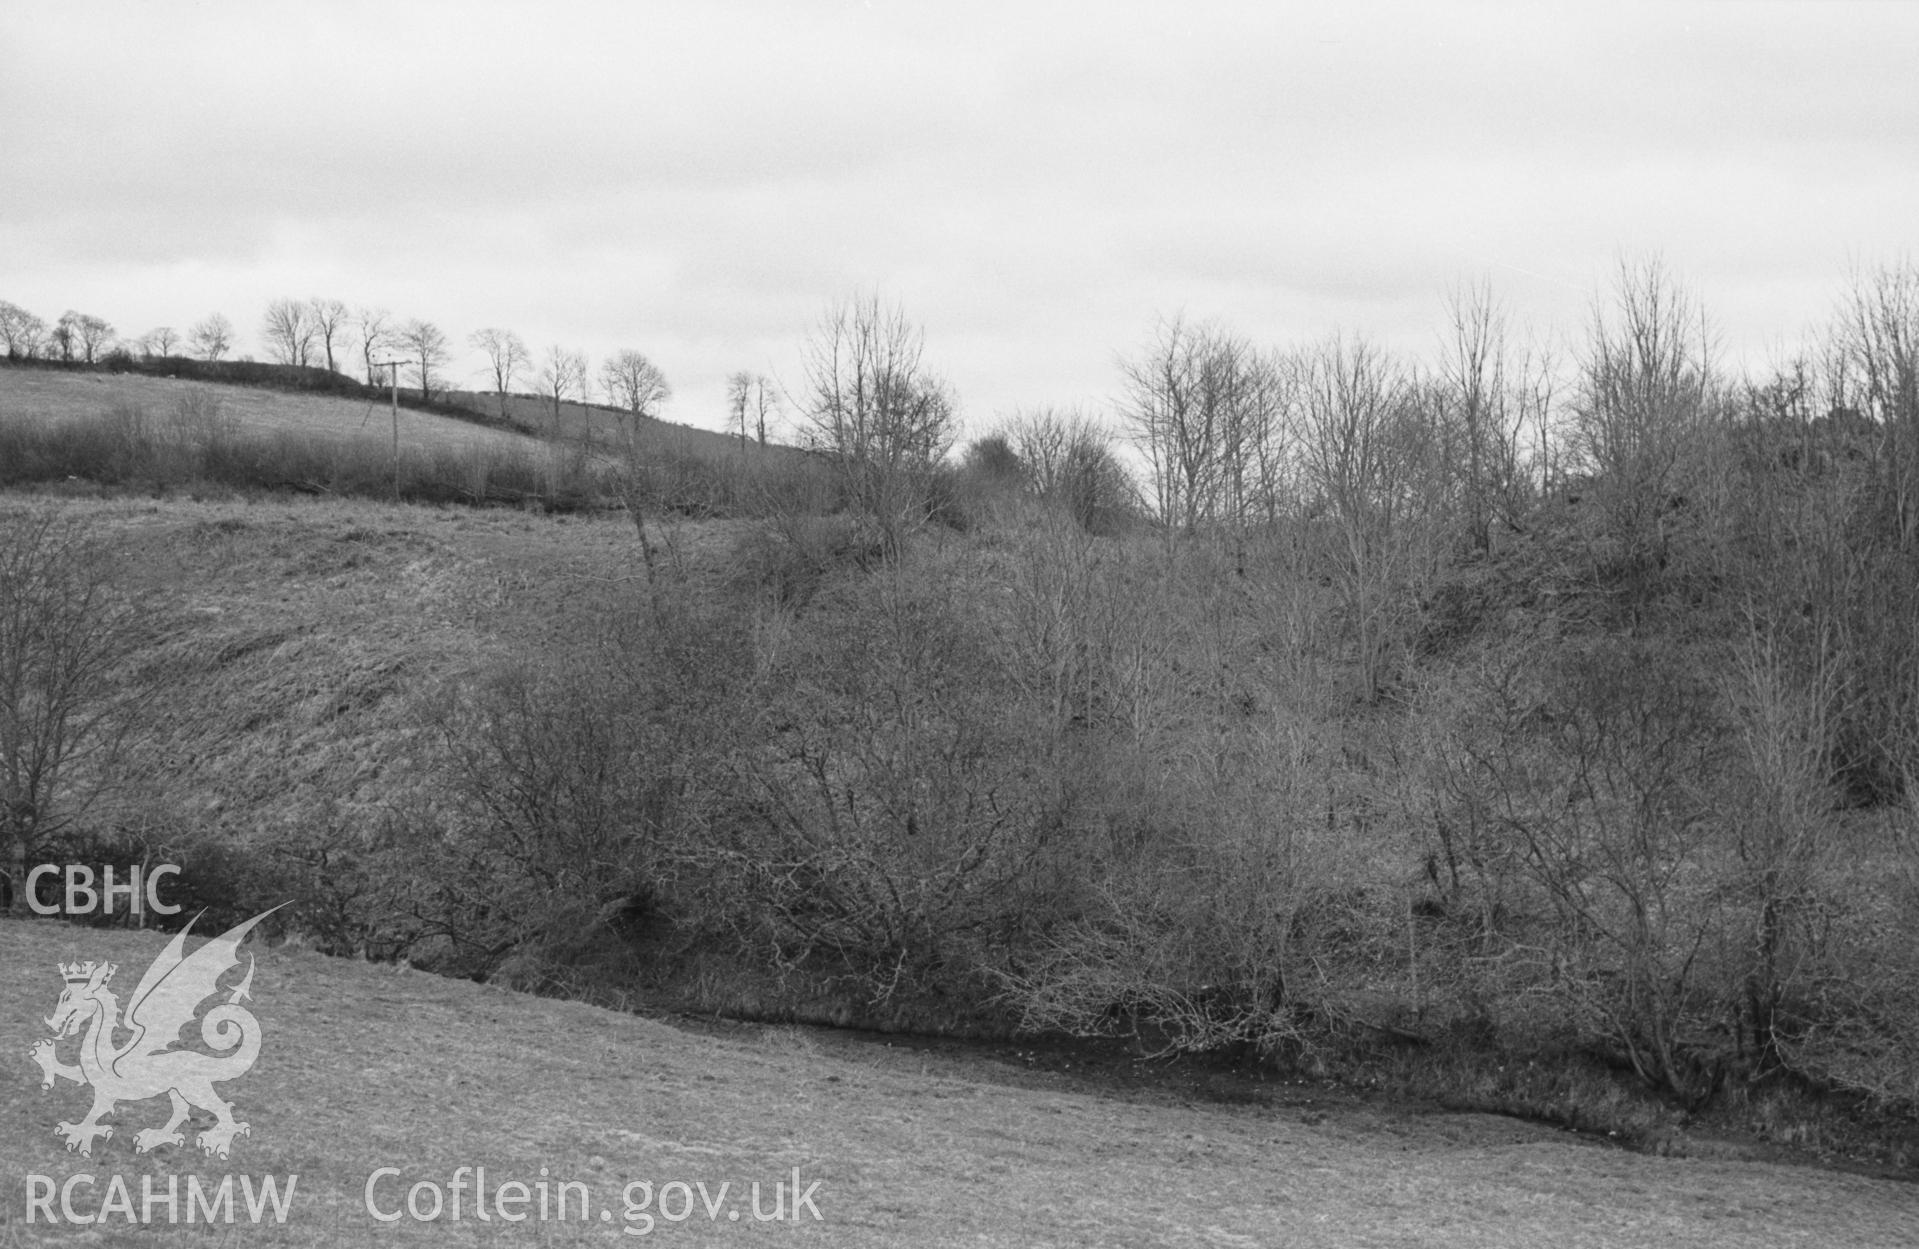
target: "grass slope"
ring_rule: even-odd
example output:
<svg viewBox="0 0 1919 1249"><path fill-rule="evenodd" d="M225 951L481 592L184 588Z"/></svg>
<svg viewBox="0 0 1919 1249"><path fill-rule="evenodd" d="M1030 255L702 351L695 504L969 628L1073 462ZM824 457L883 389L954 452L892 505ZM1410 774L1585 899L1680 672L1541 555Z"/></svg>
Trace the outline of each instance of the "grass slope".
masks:
<svg viewBox="0 0 1919 1249"><path fill-rule="evenodd" d="M652 1228L677 1244L750 1240L843 1245L1599 1246L1910 1245L1919 1237L1919 1193L1910 1185L1822 1171L1645 1157L1483 1116L1403 1116L1366 1108L1201 1105L1155 1095L1111 1097L1067 1079L877 1047L831 1050L788 1028L714 1038L625 1014L254 943L253 1005L266 1040L255 1068L223 1089L251 1129L224 1163L176 1146L136 1156L131 1133L164 1117L164 1102L128 1103L110 1118L120 1129L87 1160L63 1152L53 1124L85 1113L86 1092L67 1082L44 1094L27 1054L62 987L54 965L77 957L115 960L130 985L166 944L159 933L79 930L50 920L0 923L0 1134L0 1243L117 1243L132 1232L119 1216L94 1229L24 1224L27 1175L94 1174L97 1188L77 1191L79 1212L97 1210L111 1175L123 1176L138 1204L143 1178L299 1175L285 1226L244 1227L239 1244L603 1244L623 1225L619 1191L631 1180L729 1187L723 1214L711 1221L694 1195L692 1217ZM376 1167L398 1167L377 1194L392 1209L418 1180L445 1186L458 1166L486 1167L489 1182L581 1181L592 1198L590 1221L477 1222L468 1197L462 1221L376 1223L362 1197ZM751 1220L748 1184L788 1179L797 1167L822 1218L762 1225ZM139 1234L141 1244L202 1243L202 1228L161 1226Z"/></svg>
<svg viewBox="0 0 1919 1249"><path fill-rule="evenodd" d="M266 433L293 432L344 438L390 438L393 427L389 404L251 387L176 380L142 375L0 367L0 419L21 418L56 420L93 416L118 404L140 405L156 415L171 411L184 392L203 390L219 398L222 415L236 422L240 432ZM402 448L538 447L539 441L526 435L489 428L447 416L402 409L398 418Z"/></svg>
<svg viewBox="0 0 1919 1249"><path fill-rule="evenodd" d="M126 796L157 828L257 845L318 819L365 826L412 782L393 762L417 727L414 703L447 679L514 651L536 650L562 622L644 574L632 527L623 517L553 520L508 510L441 509L287 496L258 501L76 500L67 506L99 524L123 558L125 574L146 593L153 632L141 659L163 690L155 702L150 749L166 763L145 789ZM24 500L0 498L0 510L28 507Z"/></svg>

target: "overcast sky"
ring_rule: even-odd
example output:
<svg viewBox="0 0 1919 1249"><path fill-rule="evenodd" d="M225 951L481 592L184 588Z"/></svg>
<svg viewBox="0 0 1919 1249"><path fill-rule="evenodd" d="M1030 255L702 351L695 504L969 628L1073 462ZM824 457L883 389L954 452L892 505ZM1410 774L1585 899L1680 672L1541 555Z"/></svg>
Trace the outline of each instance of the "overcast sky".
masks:
<svg viewBox="0 0 1919 1249"><path fill-rule="evenodd" d="M1489 275L1518 319L1572 334L1616 259L1657 250L1706 302L1730 355L1760 363L1825 320L1852 266L1907 258L1919 227L1919 3L1483 5L788 3L105 3L0 1L0 295L51 320L68 308L103 316L128 336L222 311L240 328L241 351L266 358L258 326L268 300L321 294L436 321L461 348L454 379L478 385L481 360L465 340L484 325L602 355L630 346L654 358L676 388L669 418L718 428L728 372L761 369L797 388L801 345L829 302L875 288L926 328L928 360L951 381L972 431L1023 404L1109 404L1119 385L1115 357L1144 343L1162 314L1217 320L1262 343L1310 342L1339 327L1415 354L1433 349L1448 283Z"/></svg>

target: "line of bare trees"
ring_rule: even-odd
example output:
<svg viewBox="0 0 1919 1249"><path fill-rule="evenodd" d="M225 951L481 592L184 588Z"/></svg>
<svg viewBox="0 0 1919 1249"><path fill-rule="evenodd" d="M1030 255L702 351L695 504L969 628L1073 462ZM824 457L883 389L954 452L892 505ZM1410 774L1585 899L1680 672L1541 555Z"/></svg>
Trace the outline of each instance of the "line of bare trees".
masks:
<svg viewBox="0 0 1919 1249"><path fill-rule="evenodd" d="M486 375L498 403L498 414L504 419L516 381L530 372L541 397L550 407L553 434L558 435L564 404L591 402L594 376L586 353L555 344L536 358L520 335L510 330L489 326L470 335L469 343L486 357ZM622 413L623 440L630 442L634 426L640 418L657 418L659 408L672 394L663 372L641 352L625 348L603 361L598 373L599 390L606 402Z"/></svg>
<svg viewBox="0 0 1919 1249"><path fill-rule="evenodd" d="M402 379L426 400L447 387L446 371L453 359L453 342L439 324L422 318L399 319L382 307L349 305L334 297L274 299L262 313L258 337L269 359L288 366L343 372L357 352L357 368L369 386ZM518 383L530 382L549 406L556 436L565 404L593 402L595 382L605 403L623 413L623 439L629 443L638 418L656 418L672 391L659 367L637 350L623 349L603 362L596 374L585 353L556 344L536 355L517 332L489 326L473 333L466 341L485 357L484 375L503 418ZM115 348L156 360L183 354L211 363L228 358L238 347L232 320L215 312L182 332L168 324L134 338L122 339L104 318L69 311L52 324L11 302L0 300L0 343L10 361L52 359L91 367ZM781 403L775 384L763 374L743 373L729 379L729 414L737 431L754 433L762 444Z"/></svg>
<svg viewBox="0 0 1919 1249"><path fill-rule="evenodd" d="M441 327L425 319L396 320L387 310L368 306L351 308L340 299L316 296L308 299L283 298L272 301L261 316L259 335L267 355L278 364L343 372L357 344L360 367L369 386L388 381L387 368L397 361L406 368L411 383L427 399L444 386L443 371L452 359L450 342ZM122 338L103 318L70 311L51 324L9 301L0 301L0 342L10 360L52 360L89 366L101 363L110 350L118 349L154 360L185 354L206 362L223 361L237 349L237 334L231 319L213 312L183 332L165 324L135 338Z"/></svg>
<svg viewBox="0 0 1919 1249"><path fill-rule="evenodd" d="M337 372L336 346L343 346L349 315L347 306L338 299L316 297L306 300L280 299L270 303L262 319L261 339L277 362L297 367L318 367L322 359L327 372Z"/></svg>
<svg viewBox="0 0 1919 1249"><path fill-rule="evenodd" d="M1338 519L1355 546L1393 523L1419 495L1450 509L1473 547L1485 550L1497 523L1511 522L1516 501L1539 471L1528 450L1545 427L1554 389L1550 358L1514 344L1503 310L1488 287L1456 290L1448 300L1449 331L1437 369L1422 371L1361 337L1336 334L1314 345L1289 350L1263 349L1217 325L1167 320L1144 350L1121 362L1123 391L1119 422L1143 457L1154 509L1170 533L1234 532L1307 512Z"/></svg>
<svg viewBox="0 0 1919 1249"><path fill-rule="evenodd" d="M389 379L381 370L398 362L404 364L423 399L430 399L441 383L441 372L452 357L446 333L432 321L416 318L397 323L385 309L363 306L352 310L340 299L315 297L304 300L281 299L271 302L262 318L261 339L276 362L296 367L322 367L329 373L338 372L350 342L357 338L367 384L376 386Z"/></svg>
<svg viewBox="0 0 1919 1249"><path fill-rule="evenodd" d="M116 340L116 332L110 323L95 315L68 310L50 325L39 317L10 302L0 300L0 341L4 342L9 360L56 359L64 363L96 364Z"/></svg>
<svg viewBox="0 0 1919 1249"><path fill-rule="evenodd" d="M1143 461L1152 503L1168 543L1202 536L1227 542L1243 576L1251 543L1282 531L1307 544L1316 575L1335 586L1344 604L1364 697L1375 697L1385 685L1401 617L1446 556L1459 549L1488 551L1501 527L1518 527L1521 504L1533 494L1543 471L1538 441L1549 422L1555 379L1548 356L1517 343L1490 287L1460 287L1448 299L1448 324L1437 368L1419 369L1362 337L1338 333L1303 348L1262 348L1218 325L1175 319L1162 323L1146 348L1121 362L1123 391L1119 422Z"/></svg>

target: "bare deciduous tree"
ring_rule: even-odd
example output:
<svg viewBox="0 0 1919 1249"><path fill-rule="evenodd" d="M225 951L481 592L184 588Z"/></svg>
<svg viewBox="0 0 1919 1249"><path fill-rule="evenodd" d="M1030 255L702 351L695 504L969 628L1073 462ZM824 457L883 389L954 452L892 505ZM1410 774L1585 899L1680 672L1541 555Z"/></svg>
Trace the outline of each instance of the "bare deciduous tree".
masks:
<svg viewBox="0 0 1919 1249"><path fill-rule="evenodd" d="M15 912L25 911L25 868L46 841L80 816L99 791L127 713L139 700L120 669L137 642L140 613L114 593L106 548L86 527L48 509L0 519L0 837Z"/></svg>
<svg viewBox="0 0 1919 1249"><path fill-rule="evenodd" d="M379 371L381 363L389 357L387 353L398 350L398 335L391 323L391 317L387 310L362 306L354 314L354 323L359 336L367 384L375 387L384 380Z"/></svg>
<svg viewBox="0 0 1919 1249"><path fill-rule="evenodd" d="M1247 342L1213 325L1192 326L1177 318L1162 324L1154 341L1137 359L1122 361L1127 397L1122 415L1132 439L1146 457L1159 515L1168 527L1189 532L1218 523L1237 530L1275 507L1282 457L1288 391L1280 360L1255 351Z"/></svg>
<svg viewBox="0 0 1919 1249"><path fill-rule="evenodd" d="M1575 447L1596 475L1596 489L1623 557L1634 567L1651 567L1663 561L1666 547L1665 516L1681 451L1700 429L1712 385L1712 339L1697 303L1656 258L1636 263L1621 261L1610 308L1595 307L1573 409Z"/></svg>
<svg viewBox="0 0 1919 1249"><path fill-rule="evenodd" d="M1455 289L1448 299L1451 334L1441 366L1442 375L1465 446L1464 511L1468 539L1476 550L1486 550L1490 544L1492 467L1505 447L1505 440L1493 434L1497 407L1502 389L1503 356L1498 347L1504 336L1504 320L1487 284Z"/></svg>
<svg viewBox="0 0 1919 1249"><path fill-rule="evenodd" d="M655 418L659 406L672 394L663 373L639 351L627 349L604 362L600 379L610 402L624 410L621 422L621 450L626 464L620 480L624 503L639 535L649 581L656 575L656 550L648 525L650 515L662 506L662 492L656 480L655 465L647 464L640 430L641 418ZM547 368L550 374L559 368L562 354L556 348ZM583 377L586 364L584 357L577 357L577 365Z"/></svg>
<svg viewBox="0 0 1919 1249"><path fill-rule="evenodd" d="M1838 356L1853 383L1852 406L1877 423L1883 433L1876 458L1891 506L1901 549L1910 550L1919 543L1919 268L1909 264L1855 276L1835 333Z"/></svg>
<svg viewBox="0 0 1919 1249"><path fill-rule="evenodd" d="M76 320L76 329L84 361L87 365L93 365L114 341L116 334L113 326L102 318L89 314L80 314Z"/></svg>
<svg viewBox="0 0 1919 1249"><path fill-rule="evenodd" d="M450 359L446 335L435 323L417 318L408 321L397 330L396 339L399 347L404 351L418 383L423 399L430 400L437 380L437 372Z"/></svg>
<svg viewBox="0 0 1919 1249"><path fill-rule="evenodd" d="M747 440L749 402L752 386L752 373L744 371L738 371L729 375L727 396L729 420L744 450Z"/></svg>
<svg viewBox="0 0 1919 1249"><path fill-rule="evenodd" d="M728 381L728 407L729 417L744 447L753 436L763 448L767 441L767 419L778 411L777 393L771 380L763 374L740 370L730 375Z"/></svg>
<svg viewBox="0 0 1919 1249"><path fill-rule="evenodd" d="M264 313L261 326L262 338L270 355L280 363L296 367L304 367L308 364L316 329L308 304L300 300L280 299L272 302Z"/></svg>
<svg viewBox="0 0 1919 1249"><path fill-rule="evenodd" d="M47 332L45 322L39 317L8 301L0 301L0 341L4 341L9 359L32 359L37 357Z"/></svg>
<svg viewBox="0 0 1919 1249"><path fill-rule="evenodd" d="M1396 634L1394 617L1410 606L1403 591L1413 572L1416 512L1414 507L1416 476L1430 464L1432 453L1421 437L1411 380L1403 367L1365 340L1334 337L1306 354L1301 366L1301 455L1305 481L1336 534L1330 557L1355 639L1361 694L1369 700L1381 692Z"/></svg>
<svg viewBox="0 0 1919 1249"><path fill-rule="evenodd" d="M1003 426L1002 435L1029 489L1042 499L1055 503L1087 529L1095 529L1103 517L1131 510L1135 500L1134 485L1112 452L1112 439L1106 429L1081 412L1044 409L1018 413Z"/></svg>
<svg viewBox="0 0 1919 1249"><path fill-rule="evenodd" d="M48 341L62 363L72 363L79 343L78 313L68 310L55 322L48 335Z"/></svg>
<svg viewBox="0 0 1919 1249"><path fill-rule="evenodd" d="M877 295L855 295L828 311L806 348L807 394L805 404L808 442L830 457L840 475L848 502L875 523L888 554L898 554L906 531L926 517L928 472L949 451L958 421L954 403L943 383L923 363L924 331L908 322L902 310L883 306Z"/></svg>
<svg viewBox="0 0 1919 1249"><path fill-rule="evenodd" d="M469 342L487 355L489 372L496 393L500 416L503 421L507 414L507 402L515 379L531 362L530 352L520 336L509 330L489 327L479 330L470 336Z"/></svg>
<svg viewBox="0 0 1919 1249"><path fill-rule="evenodd" d="M151 357L162 358L173 356L181 345L180 337L171 326L161 326L155 328L142 338L141 343L144 352Z"/></svg>
<svg viewBox="0 0 1919 1249"><path fill-rule="evenodd" d="M621 351L603 363L601 374L602 386L609 400L627 413L632 426L636 427L640 417L657 417L657 408L671 396L671 389L661 370L640 352L628 349Z"/></svg>
<svg viewBox="0 0 1919 1249"><path fill-rule="evenodd" d="M189 332L189 343L200 359L210 362L221 360L233 347L233 326L225 316L219 313L214 313L196 323Z"/></svg>
<svg viewBox="0 0 1919 1249"><path fill-rule="evenodd" d="M1504 310L1487 282L1457 287L1447 296L1448 332L1443 341L1438 386L1442 419L1459 444L1462 518L1468 541L1475 550L1488 550L1495 520L1514 526L1529 486L1523 449L1528 427L1543 420L1552 396L1550 361L1530 351L1515 358Z"/></svg>
<svg viewBox="0 0 1919 1249"><path fill-rule="evenodd" d="M556 345L549 347L542 359L538 380L541 392L551 402L553 418L552 437L557 440L561 432L560 424L562 407L567 400L579 398L587 378L588 365L585 354Z"/></svg>
<svg viewBox="0 0 1919 1249"><path fill-rule="evenodd" d="M349 315L346 303L337 299L313 296L307 302L308 318L313 328L313 337L322 347L327 373L332 374L337 371L336 342L343 342Z"/></svg>

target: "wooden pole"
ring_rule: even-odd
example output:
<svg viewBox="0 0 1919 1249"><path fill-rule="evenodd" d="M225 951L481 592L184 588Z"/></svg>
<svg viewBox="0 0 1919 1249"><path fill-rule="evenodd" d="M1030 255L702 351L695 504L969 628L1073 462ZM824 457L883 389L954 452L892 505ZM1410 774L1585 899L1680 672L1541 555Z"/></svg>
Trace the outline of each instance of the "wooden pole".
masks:
<svg viewBox="0 0 1919 1249"><path fill-rule="evenodd" d="M390 361L391 373L392 452L393 490L394 502L398 502L400 498L399 444L398 431L398 373L399 361Z"/></svg>

